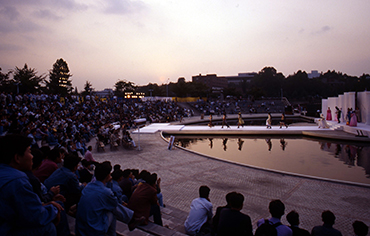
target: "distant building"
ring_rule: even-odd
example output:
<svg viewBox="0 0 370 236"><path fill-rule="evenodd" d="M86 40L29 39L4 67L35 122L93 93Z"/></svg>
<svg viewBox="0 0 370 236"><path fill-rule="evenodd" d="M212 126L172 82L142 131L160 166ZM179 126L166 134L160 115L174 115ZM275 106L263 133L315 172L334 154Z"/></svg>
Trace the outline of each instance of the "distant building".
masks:
<svg viewBox="0 0 370 236"><path fill-rule="evenodd" d="M320 77L320 73L316 70L312 70L311 73L309 73L307 74L309 79L317 78Z"/></svg>
<svg viewBox="0 0 370 236"><path fill-rule="evenodd" d="M113 89L105 89L102 91L97 91L93 92L96 93L94 94L100 97L104 97L113 96L114 94Z"/></svg>
<svg viewBox="0 0 370 236"><path fill-rule="evenodd" d="M220 77L215 74L211 74L203 75L200 74L196 76L192 76L192 82L199 82L203 83L209 88L213 90L221 90L228 87L228 81L226 77L222 76Z"/></svg>

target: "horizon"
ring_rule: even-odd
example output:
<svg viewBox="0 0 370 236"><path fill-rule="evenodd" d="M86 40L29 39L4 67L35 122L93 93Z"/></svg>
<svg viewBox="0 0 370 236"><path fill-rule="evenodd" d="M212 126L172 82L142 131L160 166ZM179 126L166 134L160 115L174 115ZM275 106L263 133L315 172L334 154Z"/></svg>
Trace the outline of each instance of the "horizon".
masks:
<svg viewBox="0 0 370 236"><path fill-rule="evenodd" d="M259 72L265 67L273 67L286 77L300 70L309 73L313 70L324 73L330 70L357 77L370 73L370 48L367 44L370 40L370 2L358 0L352 1L317 1L304 2L289 0L278 2L272 0L252 1L230 0L201 1L193 0L108 0L104 1L94 0L87 2L80 0L59 1L55 0L16 0L12 1L0 0L1 5L0 10L0 66L4 74L16 67L23 68L24 64L37 70L39 75L47 74L57 59L62 58L67 62L71 75L72 85L81 91L88 80L96 90L111 89L118 80L126 80L142 86L152 83L160 85L169 82L176 83L178 78L183 77L188 83L194 75L216 74L220 76L234 76L240 73Z"/></svg>

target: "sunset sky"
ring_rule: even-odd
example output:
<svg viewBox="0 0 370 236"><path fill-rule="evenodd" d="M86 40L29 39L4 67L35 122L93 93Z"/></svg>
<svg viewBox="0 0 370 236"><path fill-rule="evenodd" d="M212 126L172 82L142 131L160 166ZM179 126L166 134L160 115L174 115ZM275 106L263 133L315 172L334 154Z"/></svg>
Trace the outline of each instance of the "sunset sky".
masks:
<svg viewBox="0 0 370 236"><path fill-rule="evenodd" d="M38 71L38 75L47 74L57 59L62 58L66 61L72 74L72 85L82 91L85 81L90 81L96 90L113 87L118 80L131 81L138 85L145 85L149 83L158 83L177 82L178 77L185 77L186 81L191 81L191 76L201 74L235 75L245 72L257 72L266 66L272 66L287 76L300 70L325 72L330 69L357 76L370 72L370 1L366 0L248 0L143 0L139 1L119 0L0 0L0 65L3 73L26 64Z"/></svg>

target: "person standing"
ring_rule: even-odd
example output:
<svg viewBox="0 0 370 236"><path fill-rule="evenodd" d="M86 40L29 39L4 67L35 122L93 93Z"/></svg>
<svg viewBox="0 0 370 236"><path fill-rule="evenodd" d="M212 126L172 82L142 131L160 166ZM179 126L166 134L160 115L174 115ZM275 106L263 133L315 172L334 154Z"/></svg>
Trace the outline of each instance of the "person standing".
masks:
<svg viewBox="0 0 370 236"><path fill-rule="evenodd" d="M209 233L211 232L210 220L212 219L213 214L212 210L213 206L209 198L210 188L207 186L201 186L199 189L199 198L194 199L191 204L190 208L191 208L188 216L184 224L185 228L187 234L191 235L195 235L200 232Z"/></svg>
<svg viewBox="0 0 370 236"><path fill-rule="evenodd" d="M326 120L327 120L331 121L332 119L332 115L330 107L328 107L327 112Z"/></svg>
<svg viewBox="0 0 370 236"><path fill-rule="evenodd" d="M266 124L267 128L271 129L272 127L272 119L270 111L268 114L268 119L267 117Z"/></svg>
<svg viewBox="0 0 370 236"><path fill-rule="evenodd" d="M229 129L230 127L227 122L227 118L226 111L223 115L222 120L222 127L221 128L225 127L223 126L226 125Z"/></svg>
<svg viewBox="0 0 370 236"><path fill-rule="evenodd" d="M212 114L210 114L209 119L208 127L209 126L211 128L214 126L212 122Z"/></svg>
<svg viewBox="0 0 370 236"><path fill-rule="evenodd" d="M285 115L283 112L281 117L280 124L280 128L282 128L282 126L286 126L286 128L288 128L288 124L287 126L286 121Z"/></svg>
<svg viewBox="0 0 370 236"><path fill-rule="evenodd" d="M336 105L335 109L336 107L336 115L338 123L340 123L340 120L342 112Z"/></svg>
<svg viewBox="0 0 370 236"><path fill-rule="evenodd" d="M244 127L244 121L240 112L238 114L238 129L240 126Z"/></svg>

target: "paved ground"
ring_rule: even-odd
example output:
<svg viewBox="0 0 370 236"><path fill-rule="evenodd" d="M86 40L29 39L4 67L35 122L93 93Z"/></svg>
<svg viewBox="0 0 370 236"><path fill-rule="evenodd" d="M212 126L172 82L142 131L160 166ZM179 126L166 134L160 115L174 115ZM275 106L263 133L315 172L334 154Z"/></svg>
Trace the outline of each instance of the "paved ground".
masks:
<svg viewBox="0 0 370 236"><path fill-rule="evenodd" d="M151 172L156 172L162 180L162 188L165 204L188 213L192 199L198 197L198 188L202 185L208 185L211 189L210 198L214 206L214 212L217 206L225 205L225 196L228 192L235 191L242 193L245 197L244 207L242 211L250 216L255 230L257 220L268 217L268 203L273 199L281 199L285 204L287 213L292 210L296 210L300 215L301 227L311 230L313 226L322 224L321 219L321 211L330 209L337 217L334 227L342 231L342 235L353 235L352 224L355 220L361 220L370 226L370 188L349 185L291 176L250 168L208 158L176 148L172 150L167 150L167 144L158 133L140 134L140 142L141 150L129 150L121 148L115 151L111 151L108 146L104 152L97 153L95 148L93 154L97 161L109 160L114 164L120 164L123 169L128 168L146 169ZM131 136L138 142L138 133ZM287 223L284 215L282 223Z"/></svg>

